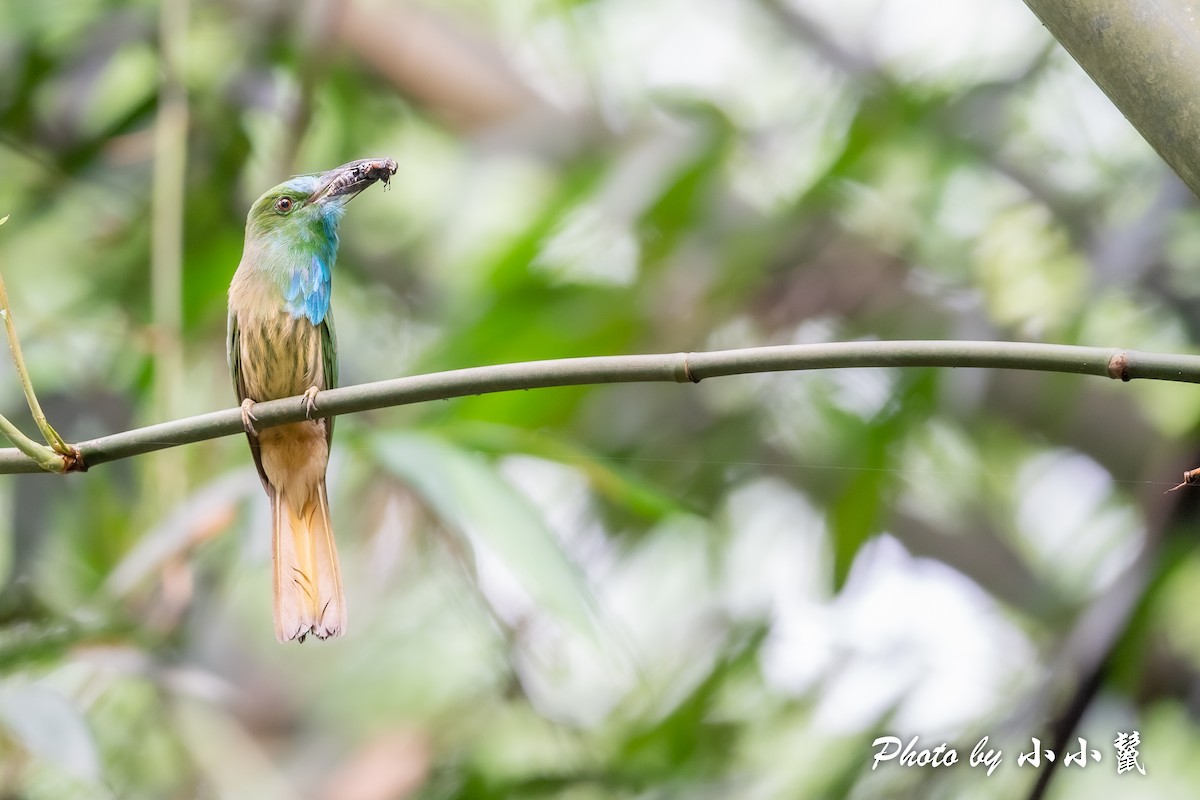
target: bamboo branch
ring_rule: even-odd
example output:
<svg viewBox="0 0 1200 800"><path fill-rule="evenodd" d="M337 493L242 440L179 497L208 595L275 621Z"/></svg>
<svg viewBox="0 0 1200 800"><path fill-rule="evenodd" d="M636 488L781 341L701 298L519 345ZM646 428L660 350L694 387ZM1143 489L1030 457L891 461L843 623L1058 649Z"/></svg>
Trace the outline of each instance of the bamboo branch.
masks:
<svg viewBox="0 0 1200 800"><path fill-rule="evenodd" d="M577 358L496 365L398 378L319 392L315 416L331 416L387 407L496 392L580 385L638 382L697 382L706 378L753 373L860 367L963 367L1026 370L1095 375L1126 381L1135 378L1200 383L1200 356L1150 353L1119 349L1031 343L952 341L870 341L776 346L709 352ZM243 432L241 408L232 408L94 439L76 445L81 459L67 470L80 471L99 464L200 441ZM259 403L254 408L257 428L269 427L306 419L303 396ZM39 467L14 449L0 450L0 474L37 472Z"/></svg>
<svg viewBox="0 0 1200 800"><path fill-rule="evenodd" d="M1200 86L1195 79L1200 70L1200 38L1190 4L1152 0L1025 0L1026 4L1147 141L1196 194L1200 194Z"/></svg>

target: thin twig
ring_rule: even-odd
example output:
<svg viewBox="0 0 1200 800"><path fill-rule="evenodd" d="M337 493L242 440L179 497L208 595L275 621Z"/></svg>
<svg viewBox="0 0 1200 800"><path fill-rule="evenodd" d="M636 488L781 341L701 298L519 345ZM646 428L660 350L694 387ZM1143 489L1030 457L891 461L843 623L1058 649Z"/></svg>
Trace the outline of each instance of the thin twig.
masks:
<svg viewBox="0 0 1200 800"><path fill-rule="evenodd" d="M565 386L637 382L698 382L706 378L755 373L859 367L963 367L1043 371L1101 376L1127 381L1135 378L1200 383L1200 356L1148 353L1121 349L1013 342L944 341L868 341L860 342L775 346L708 352L578 358L495 365L393 379L319 392L315 416L331 416L387 407L496 392ZM103 437L76 445L82 459L67 470L77 471L114 460L243 432L241 408L233 408ZM300 421L307 417L303 396L259 403L253 408L258 428ZM0 473L36 472L38 468L15 450L0 450Z"/></svg>
<svg viewBox="0 0 1200 800"><path fill-rule="evenodd" d="M4 416L0 414L0 433L15 445L15 449L0 450L0 454L10 455L18 452L33 461L24 461L18 462L35 465L37 469L29 470L10 470L13 471L39 471L62 472L66 471L66 463L63 456L57 453L49 447L36 442L26 436Z"/></svg>
<svg viewBox="0 0 1200 800"><path fill-rule="evenodd" d="M27 371L16 330L2 274L0 274L0 317L3 318L10 351L15 368L33 418L43 436L54 452L60 455L70 455L72 450L48 422L37 398ZM0 225L7 221L8 215L0 220Z"/></svg>
<svg viewBox="0 0 1200 800"><path fill-rule="evenodd" d="M46 421L30 382L21 352L2 275L0 273L0 317L3 317L12 358L32 413L51 446L41 445L26 436L11 422L0 413L0 433L15 445L16 449L27 457L42 470L63 473L68 465L63 456L74 453ZM7 215L0 219L0 226L9 220Z"/></svg>

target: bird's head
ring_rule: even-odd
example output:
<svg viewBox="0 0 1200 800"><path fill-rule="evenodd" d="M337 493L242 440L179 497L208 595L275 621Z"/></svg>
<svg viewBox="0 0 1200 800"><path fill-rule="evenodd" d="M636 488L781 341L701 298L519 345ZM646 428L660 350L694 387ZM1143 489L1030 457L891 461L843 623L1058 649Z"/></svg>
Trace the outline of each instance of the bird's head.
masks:
<svg viewBox="0 0 1200 800"><path fill-rule="evenodd" d="M320 174L298 176L267 191L253 205L248 215L245 244L238 274L244 276L267 276L278 288L284 308L295 317L304 316L315 325L321 323L328 313L331 293L331 277L338 246L337 228L346 203L365 188L378 181L388 182L397 169L396 161L386 158L357 160Z"/></svg>
<svg viewBox="0 0 1200 800"><path fill-rule="evenodd" d="M265 192L252 206L247 219L247 240L291 245L336 246L338 223L348 201L377 181L388 182L397 169L397 163L391 158L357 160L322 173L297 176Z"/></svg>

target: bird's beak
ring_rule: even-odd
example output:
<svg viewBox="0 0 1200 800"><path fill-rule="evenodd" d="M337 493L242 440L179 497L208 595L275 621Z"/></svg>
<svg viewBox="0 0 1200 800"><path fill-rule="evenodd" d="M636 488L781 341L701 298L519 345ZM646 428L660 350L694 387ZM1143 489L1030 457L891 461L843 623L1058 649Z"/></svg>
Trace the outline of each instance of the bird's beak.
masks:
<svg viewBox="0 0 1200 800"><path fill-rule="evenodd" d="M397 164L391 157L380 159L362 159L345 164L322 174L317 188L309 198L309 202L324 203L335 201L343 204L377 181L387 184L397 170Z"/></svg>

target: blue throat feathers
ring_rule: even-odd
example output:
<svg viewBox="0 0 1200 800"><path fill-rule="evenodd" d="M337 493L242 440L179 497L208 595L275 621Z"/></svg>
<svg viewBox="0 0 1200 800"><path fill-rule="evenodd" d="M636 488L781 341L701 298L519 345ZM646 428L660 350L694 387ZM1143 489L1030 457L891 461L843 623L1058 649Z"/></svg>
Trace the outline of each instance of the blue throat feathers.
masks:
<svg viewBox="0 0 1200 800"><path fill-rule="evenodd" d="M331 296L331 271L336 258L338 244L337 227L341 209L331 210L321 216L320 232L307 231L305 238L314 246L298 248L302 254L285 272L282 283L285 310L294 318L306 317L313 325L320 325L328 314Z"/></svg>
<svg viewBox="0 0 1200 800"><path fill-rule="evenodd" d="M291 270L290 279L284 290L285 309L294 317L307 317L312 324L319 325L324 319L330 306L331 274L330 266L318 255L313 255L309 265L298 265Z"/></svg>

